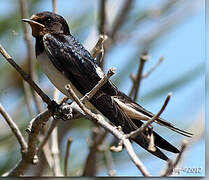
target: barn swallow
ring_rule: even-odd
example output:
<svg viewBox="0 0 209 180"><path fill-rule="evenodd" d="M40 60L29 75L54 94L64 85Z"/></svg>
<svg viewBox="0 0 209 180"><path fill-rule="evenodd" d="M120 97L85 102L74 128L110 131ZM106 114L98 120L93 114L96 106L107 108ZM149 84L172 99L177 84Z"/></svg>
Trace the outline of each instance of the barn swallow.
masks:
<svg viewBox="0 0 209 180"><path fill-rule="evenodd" d="M98 65L94 58L90 54L71 34L67 23L63 17L57 14L50 12L42 12L31 16L31 19L23 19L23 21L29 23L32 29L32 34L36 40L35 50L37 59L42 69L54 86L67 96L69 95L65 88L65 85L70 84L73 88L78 97L81 97L94 88L95 85L104 77L104 73ZM123 132L127 134L141 127L143 123L142 120L148 120L154 116L154 114L148 111L140 105L135 102L129 97L122 92L109 80L102 88L98 90L96 94L90 99L90 103L113 124L121 127ZM134 141L149 152L163 160L168 160L168 157L159 148L175 153L179 153L179 150L155 132L150 127L148 130L135 138ZM187 137L191 137L192 134L177 128L167 121L159 117L155 122ZM151 151L148 147L151 139L147 137L153 132L154 137L155 151Z"/></svg>

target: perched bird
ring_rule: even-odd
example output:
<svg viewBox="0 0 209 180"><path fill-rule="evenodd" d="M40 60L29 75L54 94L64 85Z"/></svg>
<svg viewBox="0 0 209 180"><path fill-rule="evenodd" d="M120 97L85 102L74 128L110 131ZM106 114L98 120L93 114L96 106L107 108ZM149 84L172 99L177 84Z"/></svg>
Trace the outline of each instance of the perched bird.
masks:
<svg viewBox="0 0 209 180"><path fill-rule="evenodd" d="M91 55L71 34L67 23L63 17L57 14L50 12L42 12L31 16L31 19L23 19L23 21L29 23L32 29L32 34L36 40L35 50L37 59L41 67L44 72L55 86L58 89L67 96L69 95L65 88L65 85L70 84L73 88L76 94L80 97L94 88L100 79L104 77L104 73ZM109 80L92 98L89 102L112 123L116 126L121 126L123 133L129 133L140 127L144 123L140 120L148 120L154 116L154 115L135 102L121 91ZM145 133L136 137L134 141L142 147L154 155L164 160L168 160L168 158L159 148L175 153L179 153L179 150L155 132L153 130L154 139L154 143L156 147L156 151L152 151L148 147L151 139L146 136L151 134L152 130L149 128ZM155 122L187 137L191 137L193 135L175 127L170 123L159 117Z"/></svg>

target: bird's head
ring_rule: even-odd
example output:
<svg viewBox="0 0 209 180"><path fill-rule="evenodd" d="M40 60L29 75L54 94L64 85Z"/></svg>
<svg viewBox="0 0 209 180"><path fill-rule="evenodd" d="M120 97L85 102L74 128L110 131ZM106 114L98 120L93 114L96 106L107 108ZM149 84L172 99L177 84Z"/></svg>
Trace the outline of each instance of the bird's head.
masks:
<svg viewBox="0 0 209 180"><path fill-rule="evenodd" d="M30 19L22 19L22 21L29 23L32 29L32 35L35 37L41 37L47 33L58 34L70 34L69 28L67 23L63 17L57 14L50 12L44 11L46 12L43 12L32 15Z"/></svg>

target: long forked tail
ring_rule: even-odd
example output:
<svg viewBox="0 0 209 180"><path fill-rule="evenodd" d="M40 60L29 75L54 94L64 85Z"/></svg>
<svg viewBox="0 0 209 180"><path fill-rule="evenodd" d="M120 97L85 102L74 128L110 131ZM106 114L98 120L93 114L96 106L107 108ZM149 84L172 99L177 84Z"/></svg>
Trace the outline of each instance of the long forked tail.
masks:
<svg viewBox="0 0 209 180"><path fill-rule="evenodd" d="M119 93L117 97L118 98L114 98L115 102L118 103L118 104L131 119L136 119L140 121L141 120L148 120L154 116L155 115L151 112L147 110L137 103L133 101L130 97L126 96L124 93L120 92ZM158 118L155 122L162 126L166 127L178 133L187 137L191 137L193 134L180 129L174 126L174 125L167 121L161 118Z"/></svg>
<svg viewBox="0 0 209 180"><path fill-rule="evenodd" d="M153 133L154 139L154 147L156 148L155 151L153 151L149 149L150 139L148 139L146 135L142 136L141 135L136 137L134 140L134 141L146 150L159 158L166 161L169 159L159 148L163 149L167 151L175 153L179 153L179 150L174 146L166 140L163 138L158 134L149 128L147 132L150 136L152 132ZM143 122L138 120L132 119L132 120L136 125L137 127L141 127L143 124Z"/></svg>
<svg viewBox="0 0 209 180"><path fill-rule="evenodd" d="M135 130L143 124L143 122L139 120L136 120L131 118L126 115L121 107L114 101L113 101L111 96L105 94L101 94L97 93L91 100L91 103L104 115L116 126L121 126L124 133L127 134ZM146 150L159 158L168 161L168 157L158 148L161 148L171 152L178 153L179 152L177 148L176 148L157 134L157 133L154 132L156 150L155 151L149 150L150 140L144 132L132 140L136 142L136 143Z"/></svg>
<svg viewBox="0 0 209 180"><path fill-rule="evenodd" d="M192 137L193 135L193 134L180 129L176 127L172 124L166 121L161 118L158 118L156 121L157 123L170 129L173 131L178 133L187 137Z"/></svg>
<svg viewBox="0 0 209 180"><path fill-rule="evenodd" d="M150 140L145 136L137 136L134 140L136 143L149 152L159 158L163 160L168 161L169 158L157 147L156 146L154 151L150 149L149 148Z"/></svg>
<svg viewBox="0 0 209 180"><path fill-rule="evenodd" d="M149 128L148 127L148 132L147 130L148 135L151 135L152 132L154 136L154 145L158 147L168 151L171 152L175 153L179 153L179 151L176 147L171 144L166 140L163 138L158 134ZM143 122L138 120L132 119L132 120L135 124L137 127L141 127L143 124ZM137 143L140 145L138 142Z"/></svg>

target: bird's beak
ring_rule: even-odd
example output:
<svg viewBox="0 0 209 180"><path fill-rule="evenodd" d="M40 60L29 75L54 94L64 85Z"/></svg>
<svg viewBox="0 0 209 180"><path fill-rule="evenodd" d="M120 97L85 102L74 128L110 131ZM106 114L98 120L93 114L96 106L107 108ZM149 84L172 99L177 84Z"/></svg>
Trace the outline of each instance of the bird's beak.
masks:
<svg viewBox="0 0 209 180"><path fill-rule="evenodd" d="M35 37L42 35L43 35L44 27L46 27L42 24L35 21L31 19L22 19L23 22L29 23L32 29L32 35Z"/></svg>
<svg viewBox="0 0 209 180"><path fill-rule="evenodd" d="M22 19L22 21L28 23L32 26L38 26L43 28L46 27L42 24L35 21L31 19Z"/></svg>

